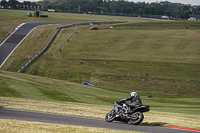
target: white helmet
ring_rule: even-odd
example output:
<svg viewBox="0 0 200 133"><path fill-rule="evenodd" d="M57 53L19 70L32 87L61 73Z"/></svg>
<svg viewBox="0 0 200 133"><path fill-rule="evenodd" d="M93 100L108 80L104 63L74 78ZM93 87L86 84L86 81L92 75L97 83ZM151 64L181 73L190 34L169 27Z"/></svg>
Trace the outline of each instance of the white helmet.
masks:
<svg viewBox="0 0 200 133"><path fill-rule="evenodd" d="M136 92L132 92L131 91L130 96L132 96L136 97L137 95L137 93Z"/></svg>

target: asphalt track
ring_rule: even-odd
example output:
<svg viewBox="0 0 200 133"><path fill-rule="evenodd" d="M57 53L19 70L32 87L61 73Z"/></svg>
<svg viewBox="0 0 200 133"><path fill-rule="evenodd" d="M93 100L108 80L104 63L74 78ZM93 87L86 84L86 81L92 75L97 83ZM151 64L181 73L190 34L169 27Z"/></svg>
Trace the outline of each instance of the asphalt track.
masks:
<svg viewBox="0 0 200 133"><path fill-rule="evenodd" d="M75 117L71 116L59 115L43 113L32 112L26 111L13 110L0 108L0 119L7 119L18 120L36 122L49 123L53 124L72 125L83 126L87 127L91 127L104 128L121 130L136 131L140 132L157 133L194 133L194 131L190 131L173 129L169 128L153 126L143 125L134 125L128 124L121 122L107 122L103 120L94 119L86 118Z"/></svg>
<svg viewBox="0 0 200 133"><path fill-rule="evenodd" d="M0 44L0 69L1 67L9 57L12 53L17 47L26 37L34 28L41 25L56 24L62 24L64 23L52 22L29 22L31 23L26 23L23 25L18 29L11 34L5 41Z"/></svg>

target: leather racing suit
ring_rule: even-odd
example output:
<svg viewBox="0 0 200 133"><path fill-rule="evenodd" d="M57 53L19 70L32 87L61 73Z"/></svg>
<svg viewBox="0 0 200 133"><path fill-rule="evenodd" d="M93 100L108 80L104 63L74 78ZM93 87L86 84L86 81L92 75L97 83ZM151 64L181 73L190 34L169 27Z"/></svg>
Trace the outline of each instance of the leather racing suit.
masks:
<svg viewBox="0 0 200 133"><path fill-rule="evenodd" d="M137 95L135 98L135 96L131 96L127 98L125 98L117 102L117 103L124 102L130 100L131 102L132 103L127 103L127 105L133 108L135 108L135 106L139 106L143 104L142 103L140 96ZM118 108L122 108L122 106L118 104L115 108L115 110L118 114Z"/></svg>

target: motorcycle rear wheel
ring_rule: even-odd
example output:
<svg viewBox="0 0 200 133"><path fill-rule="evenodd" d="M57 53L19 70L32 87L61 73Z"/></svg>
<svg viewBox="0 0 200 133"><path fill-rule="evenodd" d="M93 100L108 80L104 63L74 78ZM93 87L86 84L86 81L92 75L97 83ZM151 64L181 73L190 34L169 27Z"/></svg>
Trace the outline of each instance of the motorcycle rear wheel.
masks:
<svg viewBox="0 0 200 133"><path fill-rule="evenodd" d="M106 114L105 119L107 122L112 122L115 118L115 116L116 114L114 109L112 110Z"/></svg>
<svg viewBox="0 0 200 133"><path fill-rule="evenodd" d="M134 116L129 120L131 124L136 125L138 125L143 121L144 117L143 113L141 112L136 112L132 115Z"/></svg>

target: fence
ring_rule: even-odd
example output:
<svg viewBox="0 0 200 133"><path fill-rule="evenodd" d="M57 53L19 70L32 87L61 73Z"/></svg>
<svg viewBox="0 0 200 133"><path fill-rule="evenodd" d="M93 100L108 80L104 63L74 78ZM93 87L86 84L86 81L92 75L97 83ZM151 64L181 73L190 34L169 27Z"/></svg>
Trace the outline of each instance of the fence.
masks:
<svg viewBox="0 0 200 133"><path fill-rule="evenodd" d="M116 29L200 29L200 27L113 27ZM106 29L106 27L101 27L101 29Z"/></svg>

